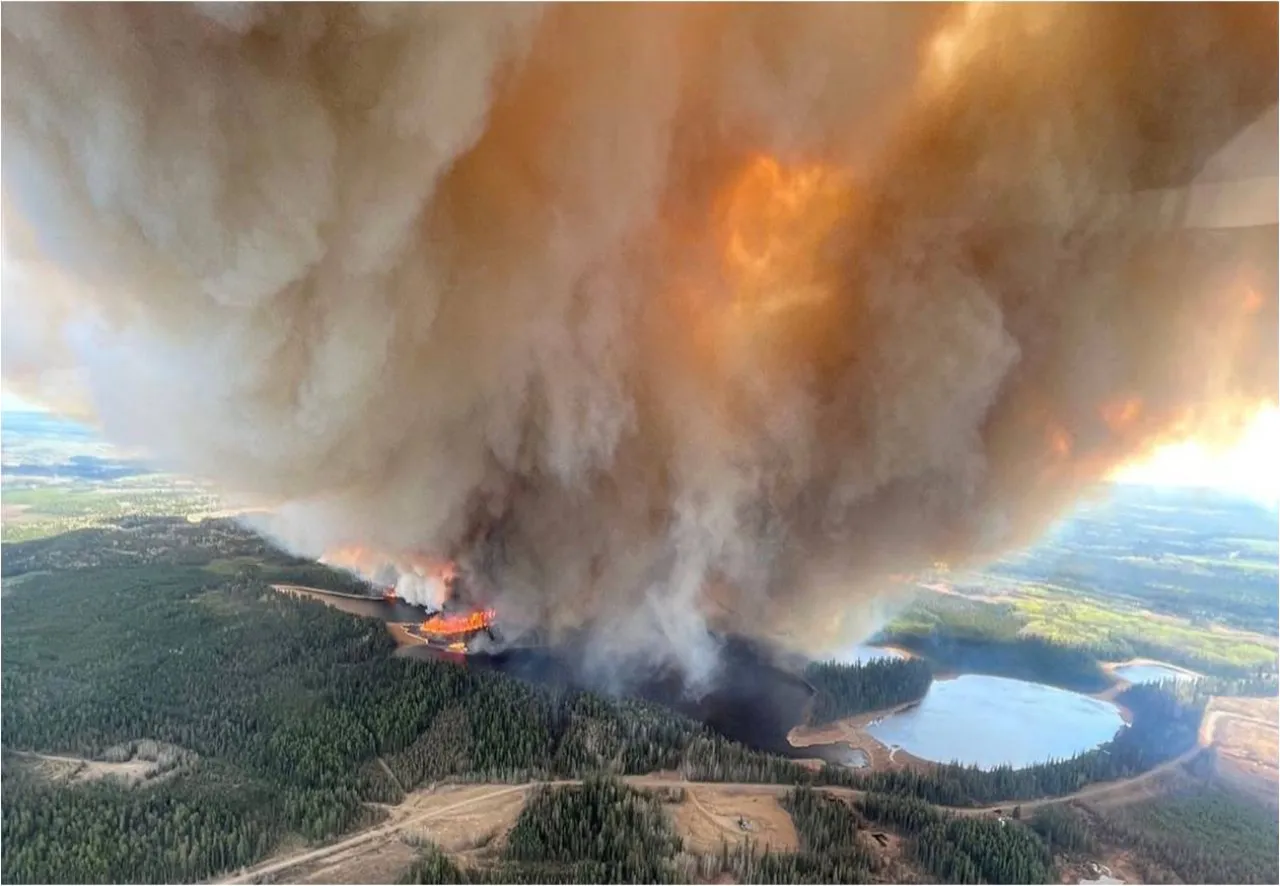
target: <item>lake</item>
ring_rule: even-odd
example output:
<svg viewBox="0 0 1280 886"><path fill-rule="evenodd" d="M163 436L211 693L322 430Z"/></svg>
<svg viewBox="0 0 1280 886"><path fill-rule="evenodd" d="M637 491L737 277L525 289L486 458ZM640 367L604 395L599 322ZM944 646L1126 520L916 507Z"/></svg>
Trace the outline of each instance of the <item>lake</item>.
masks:
<svg viewBox="0 0 1280 886"><path fill-rule="evenodd" d="M1069 691L1026 681L983 675L966 674L953 679L935 681L918 706L889 716L865 730L888 747L898 747L922 759L939 762L955 761L988 769L1007 764L1017 768L1071 756L1109 741L1124 724L1117 705Z"/></svg>
<svg viewBox="0 0 1280 886"><path fill-rule="evenodd" d="M1197 679L1196 675L1181 671L1169 666L1157 663L1144 663L1121 666L1114 670L1115 676L1134 684L1145 683L1155 683L1168 680L1192 680Z"/></svg>

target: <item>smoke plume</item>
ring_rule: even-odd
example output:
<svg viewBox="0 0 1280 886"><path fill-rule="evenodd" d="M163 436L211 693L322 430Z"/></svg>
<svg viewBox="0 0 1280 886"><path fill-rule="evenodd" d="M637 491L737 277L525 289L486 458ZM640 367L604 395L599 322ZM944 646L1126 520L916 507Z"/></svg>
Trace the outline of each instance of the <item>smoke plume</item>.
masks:
<svg viewBox="0 0 1280 886"><path fill-rule="evenodd" d="M987 557L1032 538L1085 488L1165 438L1232 429L1277 394L1275 147L1252 169L1217 178L1263 180L1271 217L1238 221L1227 185L1186 198L1210 158L1277 101L1274 5L721 6L229 4L8 6L3 19L4 378L19 389L96 418L111 438L272 507L271 533L313 557L348 545L379 552L399 577L425 558L456 559L510 630L536 625L553 636L590 624L599 659L677 661L695 680L713 661L712 628L814 649L860 636L893 574Z"/></svg>

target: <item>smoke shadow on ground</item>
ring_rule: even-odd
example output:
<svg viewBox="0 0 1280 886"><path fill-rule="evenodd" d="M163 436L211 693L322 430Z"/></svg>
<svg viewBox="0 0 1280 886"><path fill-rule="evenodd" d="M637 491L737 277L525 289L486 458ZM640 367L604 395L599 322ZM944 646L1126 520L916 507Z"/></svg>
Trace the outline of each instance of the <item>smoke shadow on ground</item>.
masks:
<svg viewBox="0 0 1280 886"><path fill-rule="evenodd" d="M584 644L572 641L557 647L537 646L516 647L494 652L477 652L464 657L422 646L405 648L400 654L413 658L454 661L469 667L495 671L533 683L628 696L662 705L702 723L722 736L751 748L792 758L819 759L829 763L852 766L866 764L850 746L839 744L793 747L787 737L792 728L806 721L815 690L804 678L779 662L767 647L742 637L722 636L719 664L710 685L700 690L688 686L679 670L636 670L624 684L605 687L590 678L588 669L583 666Z"/></svg>

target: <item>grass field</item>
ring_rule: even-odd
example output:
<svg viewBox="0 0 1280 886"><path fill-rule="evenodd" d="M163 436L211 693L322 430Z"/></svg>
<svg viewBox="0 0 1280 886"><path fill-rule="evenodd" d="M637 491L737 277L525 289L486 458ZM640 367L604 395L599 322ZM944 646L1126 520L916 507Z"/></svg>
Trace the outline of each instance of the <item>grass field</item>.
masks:
<svg viewBox="0 0 1280 886"><path fill-rule="evenodd" d="M1199 657L1216 664L1248 668L1274 666L1276 659L1276 638L1240 633L1221 633L1204 626L1196 626L1168 616L1161 617L1148 612L1128 612L1105 609L1093 602L1057 597L1029 598L1013 603L1014 610L1026 619L1022 632L1037 635L1062 643L1087 646L1105 639L1114 639L1129 642L1138 641L1164 646L1171 650L1193 652Z"/></svg>
<svg viewBox="0 0 1280 886"><path fill-rule="evenodd" d="M219 507L217 498L191 483L166 476L153 474L115 480L108 484L78 482L31 484L6 484L3 490L3 512L0 527L5 542L16 542L48 537L72 530L94 527L123 516L181 516L211 512Z"/></svg>

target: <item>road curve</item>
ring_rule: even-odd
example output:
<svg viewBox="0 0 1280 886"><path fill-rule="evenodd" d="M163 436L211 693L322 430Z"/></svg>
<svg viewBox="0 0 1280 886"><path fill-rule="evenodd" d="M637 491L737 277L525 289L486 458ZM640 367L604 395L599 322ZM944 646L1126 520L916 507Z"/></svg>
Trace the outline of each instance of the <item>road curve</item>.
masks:
<svg viewBox="0 0 1280 886"><path fill-rule="evenodd" d="M528 791L538 786L560 787L581 784L581 779L494 785L493 790L450 805L414 814L410 813L325 846L265 862L231 876L212 882L228 884L250 884L265 876L283 871L295 866L321 860L367 842L392 834L408 826L420 824L472 805L506 794ZM1180 755L1130 778L1092 784L1069 794L1030 800L1009 800L981 807L955 807L933 804L935 808L946 813L969 816L995 814L1019 805L1024 811L1085 799L1099 799L1116 794L1122 794L1159 777L1191 761L1211 748L1218 723L1223 717L1245 719L1229 711L1209 710L1202 724L1197 744ZM761 794L784 795L796 786L789 784L704 782L657 778L650 776L624 776L622 780L636 787L649 789L702 787ZM865 795L866 791L834 786L816 788L832 795L855 799Z"/></svg>

